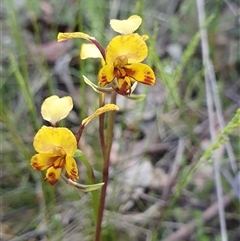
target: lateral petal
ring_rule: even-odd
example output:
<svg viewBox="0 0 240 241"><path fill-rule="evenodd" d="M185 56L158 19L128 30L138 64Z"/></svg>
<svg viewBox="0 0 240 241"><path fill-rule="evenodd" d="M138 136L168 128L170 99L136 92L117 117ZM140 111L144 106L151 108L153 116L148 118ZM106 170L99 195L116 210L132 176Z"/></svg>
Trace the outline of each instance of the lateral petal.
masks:
<svg viewBox="0 0 240 241"><path fill-rule="evenodd" d="M133 78L134 80L147 85L154 85L155 81L155 75L153 71L148 65L140 63L133 63L135 64L126 65L124 68L124 69L129 77Z"/></svg>
<svg viewBox="0 0 240 241"><path fill-rule="evenodd" d="M50 153L40 153L42 154L37 154L32 157L30 163L31 166L35 169L39 171L45 170L46 169L53 165L54 161L58 158L56 156Z"/></svg>
<svg viewBox="0 0 240 241"><path fill-rule="evenodd" d="M79 179L78 173L78 169L75 159L70 156L66 156L66 161L65 168L68 175L71 180L76 181Z"/></svg>
<svg viewBox="0 0 240 241"><path fill-rule="evenodd" d="M104 86L111 82L115 78L114 73L114 66L110 65L104 65L100 70L98 74L98 82L99 86Z"/></svg>

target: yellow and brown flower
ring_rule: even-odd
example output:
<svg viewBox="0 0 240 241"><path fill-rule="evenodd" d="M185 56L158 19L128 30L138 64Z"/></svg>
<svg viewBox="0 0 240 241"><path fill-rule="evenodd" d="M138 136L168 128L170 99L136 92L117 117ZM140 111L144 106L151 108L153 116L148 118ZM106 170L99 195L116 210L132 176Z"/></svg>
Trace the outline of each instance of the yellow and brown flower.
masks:
<svg viewBox="0 0 240 241"><path fill-rule="evenodd" d="M53 186L58 180L64 167L68 176L72 181L76 181L79 177L78 176L78 170L77 165L73 157L74 154L77 149L77 144L75 136L73 134L69 129L61 127L49 127L43 126L37 133L34 138L33 144L34 148L38 154L35 154L31 159L30 165L35 169L39 171L47 170L46 175L44 181L48 181Z"/></svg>

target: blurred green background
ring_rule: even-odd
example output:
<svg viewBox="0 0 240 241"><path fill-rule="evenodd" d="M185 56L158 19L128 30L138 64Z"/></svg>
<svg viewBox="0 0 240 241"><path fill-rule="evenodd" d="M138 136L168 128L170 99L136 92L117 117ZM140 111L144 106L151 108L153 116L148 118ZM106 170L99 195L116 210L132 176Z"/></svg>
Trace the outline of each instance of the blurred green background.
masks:
<svg viewBox="0 0 240 241"><path fill-rule="evenodd" d="M70 95L74 101L74 109L68 118L60 123L76 132L81 120L94 111L98 105L98 95L82 81L83 74L97 84L96 76L101 65L100 61L91 59L80 61L79 52L83 40L74 40L58 43L56 39L58 32L82 31L96 38L105 48L112 37L116 35L109 25L110 19L126 19L131 15L136 14L142 17L143 21L138 33L148 35L149 56L145 62L153 68L157 78L155 87L138 86L136 93L148 95L144 101L135 102L119 96L117 103L120 108L116 119L115 138L111 157L110 182L103 226L103 241L156 240L163 240L191 220L196 221L196 229L183 239L192 241L197 240L205 241L221 240L218 212L213 215L211 222L203 223L200 217L216 200L213 175L214 169L212 162L205 162L202 166L191 172L203 153L210 145L210 139L206 97L196 2L191 0L140 0L136 1L72 0L10 0L2 2L0 10L1 30L1 106L1 240L52 240L91 241L94 230L90 194L82 193L60 180L54 187L43 181L44 175L32 169L29 164L31 157L34 153L32 145L33 138L38 129L44 124L40 114L40 107L43 99L55 93L60 96ZM239 1L205 1L209 46L217 81L217 85L225 122L229 122L239 106L240 83L239 78L240 67L239 48ZM100 181L102 161L99 141L97 133L98 123L96 119L85 130L81 145L83 151L95 168L98 181ZM225 210L228 238L232 241L240 240L239 227L240 223L238 202L234 197ZM235 174L231 168L229 155L221 145L218 151L218 159L221 164L222 182L224 193L230 193L232 188L226 176ZM153 205L166 201L162 196L166 194L173 167L177 169L168 193L168 205L161 217L150 212ZM235 158L234 164L239 170L239 129L235 129L229 136ZM79 161L80 183L86 183L85 169ZM220 129L216 116L215 130L218 134Z"/></svg>

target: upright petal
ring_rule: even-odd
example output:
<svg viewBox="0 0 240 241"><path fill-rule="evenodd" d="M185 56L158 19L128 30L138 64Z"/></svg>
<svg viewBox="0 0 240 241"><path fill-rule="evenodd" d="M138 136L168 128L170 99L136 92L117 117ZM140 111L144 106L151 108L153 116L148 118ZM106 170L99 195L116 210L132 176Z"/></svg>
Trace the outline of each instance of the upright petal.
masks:
<svg viewBox="0 0 240 241"><path fill-rule="evenodd" d="M133 33L136 29L138 29L142 22L142 18L136 15L132 15L126 20L120 20L114 19L110 20L110 24L113 30L121 34L129 34Z"/></svg>
<svg viewBox="0 0 240 241"><path fill-rule="evenodd" d="M67 116L71 110L72 110L73 106L72 98L70 96L66 96L61 98L59 98L56 94L45 99L41 107L41 112L43 119L55 125L56 123Z"/></svg>
<svg viewBox="0 0 240 241"><path fill-rule="evenodd" d="M66 153L71 156L74 154L77 148L77 143L75 137L72 132L68 129L63 127L58 127L56 128L43 126L37 133L34 138L34 140L33 145L36 151L40 153L53 153L53 151L55 147L59 147L63 148Z"/></svg>
<svg viewBox="0 0 240 241"><path fill-rule="evenodd" d="M57 168L51 167L47 170L46 175L44 179L44 181L48 181L51 185L54 185L58 180L62 171L62 168Z"/></svg>
<svg viewBox="0 0 240 241"><path fill-rule="evenodd" d="M76 181L79 179L78 173L78 169L75 159L70 156L66 156L66 161L65 168L68 175L71 180Z"/></svg>
<svg viewBox="0 0 240 241"><path fill-rule="evenodd" d="M148 65L140 63L134 63L136 64L126 65L124 68L128 76L141 83L148 85L154 85L155 81L155 75L153 71Z"/></svg>
<svg viewBox="0 0 240 241"><path fill-rule="evenodd" d="M106 63L112 65L117 57L122 56L126 56L124 57L128 58L128 63L136 63L141 62L146 58L148 53L148 49L146 44L142 37L136 33L134 34L125 35L121 36L117 36L112 39L107 47L106 52Z"/></svg>
<svg viewBox="0 0 240 241"><path fill-rule="evenodd" d="M35 169L39 171L41 171L46 169L53 165L53 164L57 157L54 155L50 153L40 153L42 154L37 154L32 157L31 160L30 165Z"/></svg>
<svg viewBox="0 0 240 241"><path fill-rule="evenodd" d="M100 70L98 74L98 82L99 86L104 86L111 82L115 78L114 73L114 66L110 65L107 65L103 66Z"/></svg>

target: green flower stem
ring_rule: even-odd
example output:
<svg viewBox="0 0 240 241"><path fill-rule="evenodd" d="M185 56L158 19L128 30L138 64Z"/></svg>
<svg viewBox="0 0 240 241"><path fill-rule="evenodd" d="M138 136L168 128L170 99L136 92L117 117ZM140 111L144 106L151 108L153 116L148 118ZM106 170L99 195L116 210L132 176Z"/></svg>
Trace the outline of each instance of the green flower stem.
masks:
<svg viewBox="0 0 240 241"><path fill-rule="evenodd" d="M109 167L110 159L111 145L112 147L113 132L115 120L115 116L116 112L112 111L108 113L107 126L105 142L105 147L103 151L104 155L103 154L104 159L103 170L103 177L102 182L104 182L104 185L101 190L100 201L98 214L98 218L96 228L95 237L94 241L101 241L101 227L105 203L106 193L108 183ZM114 90L111 94L111 102L112 104L116 104L116 98L117 94Z"/></svg>

